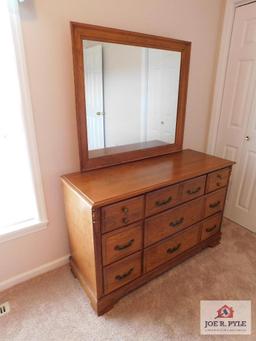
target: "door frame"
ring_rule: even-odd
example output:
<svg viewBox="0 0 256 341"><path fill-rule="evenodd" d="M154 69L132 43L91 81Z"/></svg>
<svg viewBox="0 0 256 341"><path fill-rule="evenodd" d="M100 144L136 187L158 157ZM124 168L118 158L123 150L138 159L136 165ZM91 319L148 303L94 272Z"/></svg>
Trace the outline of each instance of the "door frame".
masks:
<svg viewBox="0 0 256 341"><path fill-rule="evenodd" d="M226 75L229 53L235 13L236 8L245 5L255 2L255 0L227 0L225 8L225 12L224 16L222 33L220 45L220 50L217 67L215 84L214 87L212 107L211 114L208 139L207 148L207 153L211 154L215 154L216 145L222 106L223 97Z"/></svg>

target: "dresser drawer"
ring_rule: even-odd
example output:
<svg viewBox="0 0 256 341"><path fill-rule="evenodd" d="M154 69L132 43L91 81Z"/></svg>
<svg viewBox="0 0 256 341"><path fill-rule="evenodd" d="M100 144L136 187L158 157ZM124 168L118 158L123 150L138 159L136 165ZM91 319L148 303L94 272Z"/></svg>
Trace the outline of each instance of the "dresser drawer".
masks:
<svg viewBox="0 0 256 341"><path fill-rule="evenodd" d="M153 217L146 219L145 226L145 235L144 242L146 247L152 244L181 230L199 221L203 218L204 199L203 197L194 200L182 205L172 209L168 210L167 212L161 213Z"/></svg>
<svg viewBox="0 0 256 341"><path fill-rule="evenodd" d="M181 233L155 245L150 247L144 251L144 273L152 270L158 266L170 260L195 245L199 242L200 224L197 224L188 229L182 233Z"/></svg>
<svg viewBox="0 0 256 341"><path fill-rule="evenodd" d="M154 191L146 195L146 216L149 216L167 209L172 207L178 204L179 198L179 190L180 186L178 185L172 185L159 190Z"/></svg>
<svg viewBox="0 0 256 341"><path fill-rule="evenodd" d="M206 219L202 224L202 229L201 240L204 240L210 237L216 233L220 230L220 226L221 222L222 213L218 213Z"/></svg>
<svg viewBox="0 0 256 341"><path fill-rule="evenodd" d="M183 182L181 185L181 202L185 202L193 199L203 195L205 190L206 176L202 176L188 181Z"/></svg>
<svg viewBox="0 0 256 341"><path fill-rule="evenodd" d="M138 223L123 228L119 230L107 233L102 236L102 247L103 265L106 265L118 260L135 252L140 250L142 247L142 224Z"/></svg>
<svg viewBox="0 0 256 341"><path fill-rule="evenodd" d="M231 170L229 169L231 168L226 168L221 170L208 174L207 178L206 193L211 192L223 187L227 186Z"/></svg>
<svg viewBox="0 0 256 341"><path fill-rule="evenodd" d="M107 232L128 224L132 223L139 220L143 218L144 204L144 196L140 196L134 198L119 202L115 204L109 205L102 208L102 233Z"/></svg>
<svg viewBox="0 0 256 341"><path fill-rule="evenodd" d="M104 268L104 293L107 294L133 280L141 275L141 267L142 261L141 252L137 252L139 253L134 254L123 259L115 263Z"/></svg>
<svg viewBox="0 0 256 341"><path fill-rule="evenodd" d="M223 210L225 201L226 192L226 188L224 188L213 193L209 194L205 197L205 211L204 216L207 217L214 214L215 213Z"/></svg>

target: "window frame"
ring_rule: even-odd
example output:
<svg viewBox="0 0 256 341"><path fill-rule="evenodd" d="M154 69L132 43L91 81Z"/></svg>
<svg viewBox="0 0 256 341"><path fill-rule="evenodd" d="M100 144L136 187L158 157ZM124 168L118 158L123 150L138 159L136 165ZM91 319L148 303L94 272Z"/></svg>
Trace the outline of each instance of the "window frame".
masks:
<svg viewBox="0 0 256 341"><path fill-rule="evenodd" d="M29 221L24 223L20 223L9 226L2 233L0 230L0 243L19 237L26 235L33 232L39 231L47 227L48 223L42 180L35 130L29 81L22 31L21 22L19 11L19 5L17 0L8 0L8 4L15 52L22 102L22 119L24 127L30 163L30 167L33 179L34 189L38 214L38 219L34 221Z"/></svg>

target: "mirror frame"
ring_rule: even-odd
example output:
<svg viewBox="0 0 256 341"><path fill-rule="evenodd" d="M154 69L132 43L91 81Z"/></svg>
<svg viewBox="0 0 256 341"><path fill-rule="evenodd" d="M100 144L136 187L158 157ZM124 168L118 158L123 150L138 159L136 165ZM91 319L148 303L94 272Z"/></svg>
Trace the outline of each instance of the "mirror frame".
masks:
<svg viewBox="0 0 256 341"><path fill-rule="evenodd" d="M74 76L76 105L77 127L79 144L80 166L81 172L85 171L143 159L171 153L182 150L184 130L187 92L190 58L191 42L140 33L94 25L71 22L72 45ZM175 140L174 144L147 147L143 149L143 144L146 146L147 142L139 144L135 144L133 150L129 150L129 145L114 147L115 154L110 154L111 147L106 151L105 155L93 158L89 158L87 138L85 85L83 55L83 40L90 40L144 47L166 50L171 50L181 52L181 62L179 88Z"/></svg>

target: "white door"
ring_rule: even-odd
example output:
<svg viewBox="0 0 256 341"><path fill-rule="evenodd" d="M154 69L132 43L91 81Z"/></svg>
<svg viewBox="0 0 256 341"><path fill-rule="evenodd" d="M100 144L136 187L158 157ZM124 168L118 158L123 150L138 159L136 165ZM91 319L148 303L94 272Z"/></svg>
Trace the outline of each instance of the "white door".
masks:
<svg viewBox="0 0 256 341"><path fill-rule="evenodd" d="M236 9L227 70L223 98L222 109L216 146L216 151L217 155L236 161L232 176L226 205L225 216L255 232L256 232L256 3L252 3Z"/></svg>
<svg viewBox="0 0 256 341"><path fill-rule="evenodd" d="M145 110L146 112L146 141L155 140L163 141L168 143L172 143L175 141L176 121L179 85L180 61L181 56L180 52L157 50L159 49L146 49L147 59L146 63L147 69L146 75L147 79L146 84L147 88L146 95L146 101L147 101Z"/></svg>
<svg viewBox="0 0 256 341"><path fill-rule="evenodd" d="M104 131L104 119L103 96L103 76L102 45L95 45L97 46L84 47L84 55L85 77L86 106L87 120L87 131L88 149L91 150L95 149L104 148L105 144Z"/></svg>

